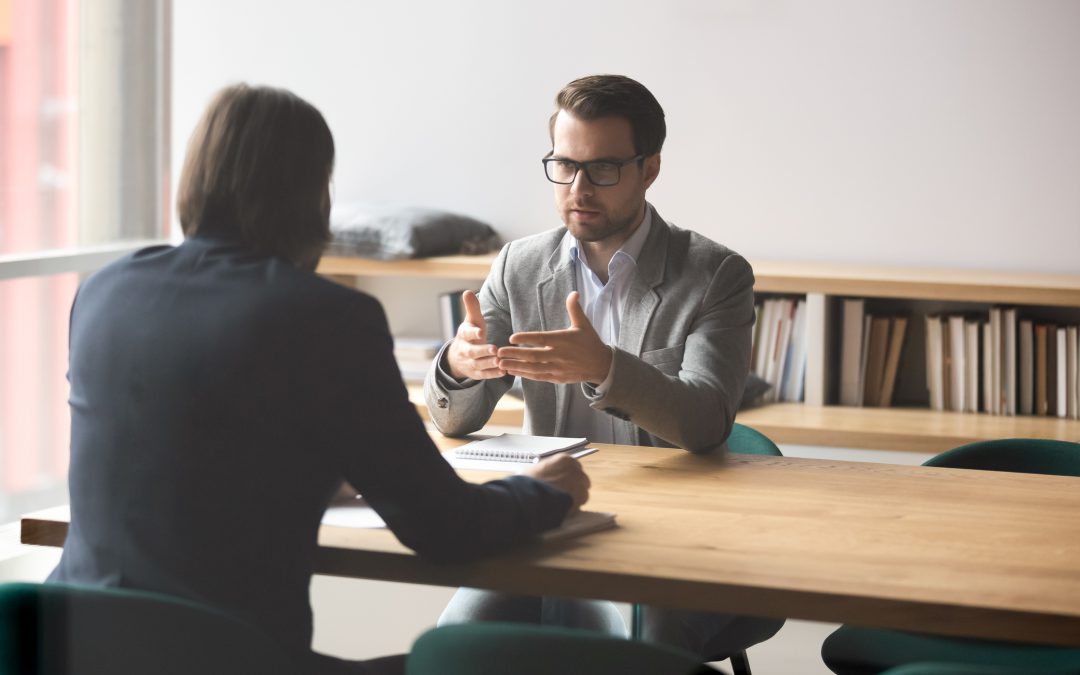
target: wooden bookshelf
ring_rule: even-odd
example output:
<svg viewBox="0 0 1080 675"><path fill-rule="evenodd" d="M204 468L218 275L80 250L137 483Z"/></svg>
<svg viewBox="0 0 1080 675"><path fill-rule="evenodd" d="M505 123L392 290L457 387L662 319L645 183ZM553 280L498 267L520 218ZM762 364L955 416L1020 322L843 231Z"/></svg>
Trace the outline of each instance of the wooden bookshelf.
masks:
<svg viewBox="0 0 1080 675"><path fill-rule="evenodd" d="M826 356L831 348L826 336L828 300L833 297L856 297L1046 307L1080 308L1080 275L996 272L972 270L792 262L752 261L756 276L755 292L806 295L810 314L808 334L807 402L773 404L739 413L737 420L761 431L777 442L835 447L902 450L935 453L970 442L998 438L1025 437L1080 441L1080 421L1037 416L998 416L901 408L853 408L825 404ZM327 257L320 263L319 272L339 278L381 276L484 280L495 255L474 256L453 256L401 261L377 261L357 258ZM523 401L504 396L489 424L520 427L524 413ZM425 419L427 413L419 387L413 387L409 394Z"/></svg>
<svg viewBox="0 0 1080 675"><path fill-rule="evenodd" d="M489 269L495 258L495 253L485 255L463 255L389 261L384 261L352 257L327 256L322 258L317 270L321 274L330 276L377 277L421 277L447 279L482 280L486 278Z"/></svg>
<svg viewBox="0 0 1080 675"><path fill-rule="evenodd" d="M816 293L838 296L919 299L1006 304L1080 307L1080 275L1021 273L1004 273L968 270L950 270L934 268L894 267L819 263L752 261L756 279L755 290L759 292L803 294ZM463 255L392 261L383 261L350 257L324 257L318 268L320 274L361 277L379 276L482 280L486 277L495 254L473 256Z"/></svg>

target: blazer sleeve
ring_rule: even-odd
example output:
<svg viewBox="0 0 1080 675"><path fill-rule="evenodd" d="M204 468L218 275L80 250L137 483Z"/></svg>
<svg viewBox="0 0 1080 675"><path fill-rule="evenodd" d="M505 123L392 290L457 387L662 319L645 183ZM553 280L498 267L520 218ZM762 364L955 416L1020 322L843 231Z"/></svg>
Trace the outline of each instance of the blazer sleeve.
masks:
<svg viewBox="0 0 1080 675"><path fill-rule="evenodd" d="M480 557L505 548L561 523L571 504L571 496L546 483L522 475L475 485L459 478L433 444L404 387L392 353L392 341L381 305L370 297L356 293L356 299L323 356L320 407L324 407L322 440L330 449L330 460L340 467L340 474L366 498L401 542L423 556L442 561L461 561Z"/></svg>
<svg viewBox="0 0 1080 675"><path fill-rule="evenodd" d="M480 381L470 380L457 384L448 374L445 355L451 343L446 343L435 358L425 378L424 393L430 416L437 429L447 436L459 436L477 431L487 423L497 403L513 383L513 376ZM500 251L478 296L486 325L488 344L506 346L513 331L507 290L503 279L511 244L507 243Z"/></svg>
<svg viewBox="0 0 1080 675"><path fill-rule="evenodd" d="M738 254L729 254L721 262L713 275L686 340L676 374L667 374L658 367L622 350L616 349L613 382L605 395L590 402L592 407L629 420L641 429L674 445L695 452L707 452L723 445L730 433L749 371L754 318L753 273L749 263Z"/></svg>

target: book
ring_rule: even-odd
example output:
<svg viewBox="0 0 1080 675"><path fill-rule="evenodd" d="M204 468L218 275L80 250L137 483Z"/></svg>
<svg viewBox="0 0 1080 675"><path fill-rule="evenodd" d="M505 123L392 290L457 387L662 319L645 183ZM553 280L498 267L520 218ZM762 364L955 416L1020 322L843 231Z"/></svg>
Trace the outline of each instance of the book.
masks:
<svg viewBox="0 0 1080 675"><path fill-rule="evenodd" d="M1046 415L1048 409L1047 364L1047 342L1048 326L1044 324L1037 324L1034 329L1035 341L1035 404L1034 415Z"/></svg>
<svg viewBox="0 0 1080 675"><path fill-rule="evenodd" d="M974 319L967 319L964 324L965 374L965 383L964 412L978 412L979 347L979 322Z"/></svg>
<svg viewBox="0 0 1080 675"><path fill-rule="evenodd" d="M560 526L544 532L539 535L540 540L544 542L558 541L616 527L616 517L614 513L593 511L579 511L566 517Z"/></svg>
<svg viewBox="0 0 1080 675"><path fill-rule="evenodd" d="M1004 309L1002 314L1003 330L1002 346L1003 352L1003 377L1002 414L1016 415L1017 408L1017 308Z"/></svg>
<svg viewBox="0 0 1080 675"><path fill-rule="evenodd" d="M992 401L992 388L991 383L993 374L992 363L993 356L992 347L992 326L988 321L982 323L982 343L981 347L982 361L982 379L981 383L982 395L982 411L988 413L992 413L993 406Z"/></svg>
<svg viewBox="0 0 1080 675"><path fill-rule="evenodd" d="M942 317L927 315L926 320L926 341L927 385L929 393L931 409L940 411L944 409L944 369L943 365L944 353L942 338Z"/></svg>
<svg viewBox="0 0 1080 675"><path fill-rule="evenodd" d="M806 333L807 315L806 303L805 299L800 299L796 305L792 331L790 335L788 356L782 377L782 401L799 402L803 400L803 395L807 356L807 337Z"/></svg>
<svg viewBox="0 0 1080 675"><path fill-rule="evenodd" d="M1057 326L1048 324L1046 334L1046 416L1055 416L1057 412L1057 336Z"/></svg>
<svg viewBox="0 0 1080 675"><path fill-rule="evenodd" d="M1067 349L1066 342L1067 328L1058 326L1056 330L1056 353L1055 362L1057 366L1055 380L1057 386L1055 398L1056 404L1056 415L1061 418L1067 417L1068 393Z"/></svg>
<svg viewBox="0 0 1080 675"><path fill-rule="evenodd" d="M459 290L443 293L439 297L439 303L440 323L443 341L451 341L456 335L458 328L464 319L465 314L462 296L465 290Z"/></svg>
<svg viewBox="0 0 1080 675"><path fill-rule="evenodd" d="M1067 360L1068 416L1073 419L1080 419L1080 362L1080 342L1078 338L1080 334L1080 326L1068 326L1067 331Z"/></svg>
<svg viewBox="0 0 1080 675"><path fill-rule="evenodd" d="M947 401L947 408L952 411L961 412L965 410L966 404L965 400L967 377L966 371L965 324L965 318L961 315L948 316L948 343L944 346L948 353L948 360L950 364L947 387L950 395Z"/></svg>
<svg viewBox="0 0 1080 675"><path fill-rule="evenodd" d="M991 405L988 412L995 415L1002 414L1001 402L1002 398L1002 320L1000 308L990 308L991 342L990 348L991 354L991 366L992 370L989 385L991 396Z"/></svg>
<svg viewBox="0 0 1080 675"><path fill-rule="evenodd" d="M1034 412L1034 335L1033 322L1029 320L1020 320L1019 325L1019 414L1029 415Z"/></svg>
<svg viewBox="0 0 1080 675"><path fill-rule="evenodd" d="M882 384L884 377L885 364L888 348L890 320L887 316L873 316L870 321L866 362L866 369L864 381L863 404L868 407L876 407L880 405Z"/></svg>
<svg viewBox="0 0 1080 675"><path fill-rule="evenodd" d="M846 299L843 303L841 357L840 404L847 406L859 406L861 397L861 375L864 315L865 311L865 301L861 299Z"/></svg>
<svg viewBox="0 0 1080 675"><path fill-rule="evenodd" d="M587 442L587 438L573 438L504 433L490 438L474 441L454 449L454 457L461 459L470 459L524 463L535 463L546 457L559 453L582 448Z"/></svg>
<svg viewBox="0 0 1080 675"><path fill-rule="evenodd" d="M952 371L953 367L951 346L950 327L949 317L940 317L940 328L941 334L940 338L942 359L941 364L942 392L942 410L952 410L951 406L952 396Z"/></svg>
<svg viewBox="0 0 1080 675"><path fill-rule="evenodd" d="M783 373L786 363L796 307L795 301L790 299L780 300L780 316L778 326L778 332L771 362L771 377L766 379L774 386L767 394L768 398L774 402L780 400L780 393L783 380Z"/></svg>
<svg viewBox="0 0 1080 675"><path fill-rule="evenodd" d="M892 401L901 353L907 325L907 318L902 316L892 318L889 343L879 405L883 407L888 407L892 405Z"/></svg>

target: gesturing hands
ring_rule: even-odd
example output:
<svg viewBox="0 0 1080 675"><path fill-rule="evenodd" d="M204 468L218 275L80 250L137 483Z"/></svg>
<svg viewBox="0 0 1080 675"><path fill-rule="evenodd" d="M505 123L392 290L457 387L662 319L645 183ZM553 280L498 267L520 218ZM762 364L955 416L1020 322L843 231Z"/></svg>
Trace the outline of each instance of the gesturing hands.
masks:
<svg viewBox="0 0 1080 675"><path fill-rule="evenodd" d="M605 380L611 368L612 352L602 341L592 326L580 305L578 291L568 294L566 305L571 325L567 329L552 331L539 331L515 333L508 338L512 346L499 348L495 367L500 374L506 373L528 379L560 384L586 382L597 384Z"/></svg>
<svg viewBox="0 0 1080 675"><path fill-rule="evenodd" d="M507 373L499 366L495 346L486 343L486 325L478 299L473 291L465 290L462 295L465 311L465 318L459 327L456 335L447 352L447 359L451 375L457 379L470 378L476 380L499 378Z"/></svg>

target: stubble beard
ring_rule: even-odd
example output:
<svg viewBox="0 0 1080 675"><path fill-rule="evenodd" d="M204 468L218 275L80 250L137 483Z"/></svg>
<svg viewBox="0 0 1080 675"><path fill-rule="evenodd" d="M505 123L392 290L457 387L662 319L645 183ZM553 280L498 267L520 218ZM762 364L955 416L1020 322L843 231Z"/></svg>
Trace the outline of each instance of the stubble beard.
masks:
<svg viewBox="0 0 1080 675"><path fill-rule="evenodd" d="M618 214L613 218L608 212L602 212L602 217L598 222L590 224L583 224L573 219L572 211L577 208L592 209L592 205L585 203L571 203L564 207L562 213L562 220L573 237L582 242L595 243L625 235L641 220L641 205L635 207L624 214Z"/></svg>

